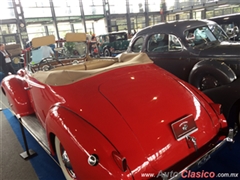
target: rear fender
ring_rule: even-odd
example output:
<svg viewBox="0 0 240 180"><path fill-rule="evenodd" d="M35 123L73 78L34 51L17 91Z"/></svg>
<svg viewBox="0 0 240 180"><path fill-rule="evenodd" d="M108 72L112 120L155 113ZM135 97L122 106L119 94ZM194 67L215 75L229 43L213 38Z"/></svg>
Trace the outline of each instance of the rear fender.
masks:
<svg viewBox="0 0 240 180"><path fill-rule="evenodd" d="M179 80L181 84L185 86L185 87L193 92L195 92L194 94L201 104L208 112L211 117L211 119L215 127L218 128L226 129L227 128L227 124L225 118L222 113L220 107L222 106L219 106L219 113L216 112L217 108L215 109L213 105L214 104L221 104L218 102L214 101L209 97L201 91L199 90L195 87L190 84L189 84L182 80ZM208 110L210 109L206 107L209 106L210 106L212 110L213 111ZM221 123L219 124L219 121ZM215 89L214 87L213 90ZM212 90L211 88L210 90ZM217 117L219 118L216 118Z"/></svg>
<svg viewBox="0 0 240 180"><path fill-rule="evenodd" d="M189 77L188 82L199 89L200 89L200 82L203 76L207 74L210 74L214 76L222 85L230 83L236 79L237 77L233 70L223 62L218 61L214 60L203 60L194 65L194 66L191 71Z"/></svg>
<svg viewBox="0 0 240 180"><path fill-rule="evenodd" d="M1 83L3 93L5 94L8 100L11 107L15 114L19 114L20 116L24 116L35 113L31 105L27 90L25 90L26 84L26 83L23 77L21 77L18 75L9 75L3 79L2 84Z"/></svg>
<svg viewBox="0 0 240 180"><path fill-rule="evenodd" d="M112 153L117 151L115 147L109 141L99 130L82 118L73 112L63 107L56 106L52 108L49 112L47 116L46 123L46 127L51 148L52 154L55 154L54 149L54 140L53 135L57 136L67 153L74 171L77 175L77 179L116 179L119 177L125 178L127 179L132 177L128 168L124 173L119 168L112 157ZM97 166L92 166L88 164L88 159L91 154L96 154L99 158L99 162ZM88 173L93 172L95 173Z"/></svg>

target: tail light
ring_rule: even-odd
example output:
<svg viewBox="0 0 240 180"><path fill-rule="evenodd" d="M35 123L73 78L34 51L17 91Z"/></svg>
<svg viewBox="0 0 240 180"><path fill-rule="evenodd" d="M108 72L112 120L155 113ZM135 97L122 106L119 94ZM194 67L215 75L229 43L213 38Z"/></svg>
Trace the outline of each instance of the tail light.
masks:
<svg viewBox="0 0 240 180"><path fill-rule="evenodd" d="M210 105L216 114L218 115L221 128L223 129L221 130L225 133L223 134L226 134L228 130L227 126L228 128L227 122L225 118L222 113L222 111L221 104L211 103L210 104Z"/></svg>
<svg viewBox="0 0 240 180"><path fill-rule="evenodd" d="M124 172L127 170L127 165L126 158L124 157L119 153L115 151L113 151L112 154L114 160L118 167Z"/></svg>

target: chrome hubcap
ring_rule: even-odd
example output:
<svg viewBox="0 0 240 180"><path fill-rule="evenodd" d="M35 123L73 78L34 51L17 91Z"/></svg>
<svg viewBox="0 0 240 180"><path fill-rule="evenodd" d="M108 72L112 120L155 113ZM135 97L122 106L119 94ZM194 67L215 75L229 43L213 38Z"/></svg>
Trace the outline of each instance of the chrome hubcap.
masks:
<svg viewBox="0 0 240 180"><path fill-rule="evenodd" d="M200 89L203 90L209 89L212 88L219 86L219 84L218 80L214 77L210 75L205 75L207 76L204 76L201 82L201 86Z"/></svg>
<svg viewBox="0 0 240 180"><path fill-rule="evenodd" d="M66 168L66 169L71 177L74 178L76 178L76 176L72 168L72 166L69 158L66 151L64 149L62 155L62 160Z"/></svg>
<svg viewBox="0 0 240 180"><path fill-rule="evenodd" d="M105 50L105 56L109 56L110 54L108 50Z"/></svg>

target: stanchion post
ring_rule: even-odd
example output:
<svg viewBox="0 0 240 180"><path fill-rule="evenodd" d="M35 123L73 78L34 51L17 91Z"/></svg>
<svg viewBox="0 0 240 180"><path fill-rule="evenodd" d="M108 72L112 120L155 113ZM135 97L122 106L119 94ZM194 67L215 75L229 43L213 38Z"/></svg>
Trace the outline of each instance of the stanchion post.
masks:
<svg viewBox="0 0 240 180"><path fill-rule="evenodd" d="M22 125L22 121L21 117L18 117L16 116L19 122L20 126L23 139L25 148L25 151L20 154L20 155L23 159L27 160L32 157L36 155L37 155L37 153L31 149L29 149L25 133L23 123Z"/></svg>

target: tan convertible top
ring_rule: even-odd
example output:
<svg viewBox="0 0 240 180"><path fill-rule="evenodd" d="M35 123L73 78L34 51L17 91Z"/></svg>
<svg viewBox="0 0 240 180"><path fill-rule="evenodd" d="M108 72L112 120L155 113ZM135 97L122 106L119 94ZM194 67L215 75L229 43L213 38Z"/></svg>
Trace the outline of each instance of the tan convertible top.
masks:
<svg viewBox="0 0 240 180"><path fill-rule="evenodd" d="M111 70L126 66L128 66L140 64L153 63L153 61L149 59L149 57L144 53L140 53L136 54L121 54L120 58L98 59L89 59L85 62L80 64L75 65L61 66L52 70L48 71L39 71L33 74L32 76L42 83L54 86L67 85L86 78L105 72Z"/></svg>

